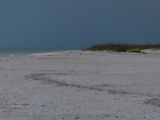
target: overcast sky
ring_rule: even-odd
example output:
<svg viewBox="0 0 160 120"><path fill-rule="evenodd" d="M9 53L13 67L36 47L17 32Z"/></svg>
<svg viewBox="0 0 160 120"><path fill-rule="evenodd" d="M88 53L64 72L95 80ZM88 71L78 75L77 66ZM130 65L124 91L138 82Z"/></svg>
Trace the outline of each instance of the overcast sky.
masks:
<svg viewBox="0 0 160 120"><path fill-rule="evenodd" d="M0 0L0 47L16 47L23 48L21 47L36 48L84 48L94 44L101 43L154 43L160 43L160 0Z"/></svg>

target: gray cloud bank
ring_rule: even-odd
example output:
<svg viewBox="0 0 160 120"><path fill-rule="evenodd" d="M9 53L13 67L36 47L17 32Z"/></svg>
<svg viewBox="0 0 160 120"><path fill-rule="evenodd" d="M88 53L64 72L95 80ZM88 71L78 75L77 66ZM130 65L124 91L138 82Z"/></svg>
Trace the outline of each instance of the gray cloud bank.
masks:
<svg viewBox="0 0 160 120"><path fill-rule="evenodd" d="M108 42L133 43L156 43L160 41L160 23L159 25L160 17L159 13L160 9L160 0L95 0L26 0L18 0L14 1L2 0L0 2L0 35L0 43L1 41L0 47L48 47L65 48L66 46L69 48L79 48L87 46L91 44Z"/></svg>

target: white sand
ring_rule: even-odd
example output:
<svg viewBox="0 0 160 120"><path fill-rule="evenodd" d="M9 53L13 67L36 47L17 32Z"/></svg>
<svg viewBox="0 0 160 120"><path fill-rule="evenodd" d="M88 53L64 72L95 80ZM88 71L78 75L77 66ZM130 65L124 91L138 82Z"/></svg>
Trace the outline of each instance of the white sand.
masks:
<svg viewBox="0 0 160 120"><path fill-rule="evenodd" d="M160 120L160 55L156 50L156 53L150 50L145 54L112 53L107 52L69 51L53 53L37 54L33 54L29 56L21 57L0 58L0 120L73 120Z"/></svg>

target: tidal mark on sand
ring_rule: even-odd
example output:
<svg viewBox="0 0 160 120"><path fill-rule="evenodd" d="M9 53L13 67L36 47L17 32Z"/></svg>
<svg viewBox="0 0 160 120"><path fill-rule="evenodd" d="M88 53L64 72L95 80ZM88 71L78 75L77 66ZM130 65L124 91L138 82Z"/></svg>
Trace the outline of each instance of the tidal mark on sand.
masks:
<svg viewBox="0 0 160 120"><path fill-rule="evenodd" d="M49 84L62 87L70 87L83 90L91 90L103 92L107 92L108 94L119 95L136 95L141 96L152 97L159 96L154 94L148 93L134 92L130 90L123 89L119 89L119 87L114 85L105 84L101 85L92 85L88 86L86 85L82 85L70 83L64 82L66 81L56 79L52 79L54 75L59 75L63 76L62 75L66 76L72 74L71 72L64 72L64 73L59 72L57 73L44 73L34 74L30 74L26 76L25 77L24 75L25 79L29 80L33 80L40 81L40 83L45 84ZM158 104L160 107L160 101L159 99ZM148 101L148 103L152 103L150 102ZM154 101L156 100L151 100Z"/></svg>
<svg viewBox="0 0 160 120"><path fill-rule="evenodd" d="M148 99L144 101L144 104L148 105L157 106L155 107L160 107L160 98L151 98L153 99Z"/></svg>

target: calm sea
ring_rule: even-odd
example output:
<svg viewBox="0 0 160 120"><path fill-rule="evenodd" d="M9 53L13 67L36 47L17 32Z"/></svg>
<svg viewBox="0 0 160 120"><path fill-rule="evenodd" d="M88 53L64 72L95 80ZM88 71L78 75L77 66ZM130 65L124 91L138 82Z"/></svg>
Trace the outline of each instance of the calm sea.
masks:
<svg viewBox="0 0 160 120"><path fill-rule="evenodd" d="M34 53L38 53L53 52L60 51L62 50L48 49L0 49L0 57L10 57L15 56L16 57L20 56L27 55Z"/></svg>

